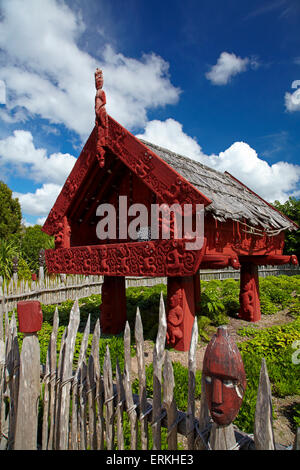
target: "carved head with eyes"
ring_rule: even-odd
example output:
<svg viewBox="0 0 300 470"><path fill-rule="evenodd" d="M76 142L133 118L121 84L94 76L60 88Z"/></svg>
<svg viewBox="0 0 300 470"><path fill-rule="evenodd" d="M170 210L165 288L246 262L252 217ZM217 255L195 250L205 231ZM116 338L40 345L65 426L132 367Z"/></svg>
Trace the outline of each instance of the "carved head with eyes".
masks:
<svg viewBox="0 0 300 470"><path fill-rule="evenodd" d="M236 345L228 333L226 326L220 326L217 331L206 348L203 365L203 371L206 396L208 405L212 419L219 425L228 425L235 419L241 406L246 385L246 377L242 360L240 353Z"/></svg>

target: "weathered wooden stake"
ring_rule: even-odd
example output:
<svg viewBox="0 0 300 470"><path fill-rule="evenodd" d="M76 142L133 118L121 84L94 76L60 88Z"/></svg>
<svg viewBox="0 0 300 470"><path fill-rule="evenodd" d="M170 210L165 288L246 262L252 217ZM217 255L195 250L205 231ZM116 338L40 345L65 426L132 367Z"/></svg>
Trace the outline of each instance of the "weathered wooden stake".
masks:
<svg viewBox="0 0 300 470"><path fill-rule="evenodd" d="M42 324L42 315L40 303L35 301L30 301L26 302L19 302L18 307L19 331L24 333L20 363L20 376L18 402L14 448L16 450L37 450L38 404L40 392L40 348L37 333L41 328Z"/></svg>
<svg viewBox="0 0 300 470"><path fill-rule="evenodd" d="M255 450L275 450L275 445L272 422L272 401L271 388L265 359L263 358L262 360L256 406L254 429L254 434Z"/></svg>

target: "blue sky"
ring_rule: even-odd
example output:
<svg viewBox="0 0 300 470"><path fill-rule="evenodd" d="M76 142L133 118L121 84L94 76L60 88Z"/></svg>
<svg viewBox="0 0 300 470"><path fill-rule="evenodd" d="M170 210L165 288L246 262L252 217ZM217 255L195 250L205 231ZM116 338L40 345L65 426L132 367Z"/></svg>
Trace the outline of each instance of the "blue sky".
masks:
<svg viewBox="0 0 300 470"><path fill-rule="evenodd" d="M269 201L284 201L291 195L300 197L300 133L300 0L227 0L189 0L183 1L110 0L67 1L51 0L1 0L0 23L0 178L6 182L20 200L25 224L43 223L94 124L94 71L97 66L103 69L108 113L137 136L195 159L221 171L227 170Z"/></svg>

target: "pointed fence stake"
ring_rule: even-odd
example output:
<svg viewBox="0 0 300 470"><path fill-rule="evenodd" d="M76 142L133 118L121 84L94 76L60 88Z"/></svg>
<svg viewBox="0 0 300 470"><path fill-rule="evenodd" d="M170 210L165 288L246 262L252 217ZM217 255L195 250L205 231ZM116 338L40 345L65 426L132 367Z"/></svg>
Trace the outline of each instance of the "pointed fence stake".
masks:
<svg viewBox="0 0 300 470"><path fill-rule="evenodd" d="M275 444L272 423L272 401L271 388L265 359L263 358L262 360L256 406L254 429L254 434L255 450L275 450Z"/></svg>

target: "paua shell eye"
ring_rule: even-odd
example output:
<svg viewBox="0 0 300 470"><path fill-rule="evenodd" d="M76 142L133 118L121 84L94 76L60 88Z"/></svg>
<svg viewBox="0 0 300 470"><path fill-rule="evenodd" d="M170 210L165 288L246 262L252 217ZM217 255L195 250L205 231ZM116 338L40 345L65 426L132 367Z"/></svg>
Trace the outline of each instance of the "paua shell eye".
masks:
<svg viewBox="0 0 300 470"><path fill-rule="evenodd" d="M206 382L210 384L212 382L212 378L210 376L206 376L205 379Z"/></svg>
<svg viewBox="0 0 300 470"><path fill-rule="evenodd" d="M227 387L229 388L234 386L234 382L232 380L228 379L224 380L223 379L223 384Z"/></svg>

